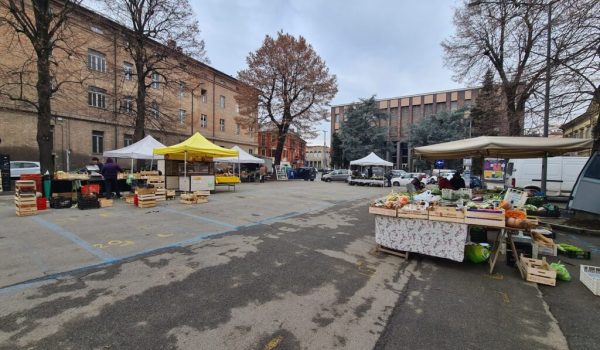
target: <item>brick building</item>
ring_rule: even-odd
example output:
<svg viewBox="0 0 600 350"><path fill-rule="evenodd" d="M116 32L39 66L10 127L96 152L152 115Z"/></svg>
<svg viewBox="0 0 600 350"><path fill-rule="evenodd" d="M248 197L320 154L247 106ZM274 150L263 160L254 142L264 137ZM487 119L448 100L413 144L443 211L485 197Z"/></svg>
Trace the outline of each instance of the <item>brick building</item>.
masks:
<svg viewBox="0 0 600 350"><path fill-rule="evenodd" d="M472 88L435 92L377 100L380 109L385 110L392 117L382 122L387 123L388 130L388 141L392 143L395 152L390 152L384 156L389 161L393 162L396 168L410 168L411 160L411 152L409 152L409 130L411 125L417 123L425 117L430 116L442 111L452 111L473 105L477 97L479 88ZM331 106L331 133L336 132L343 126L344 118L344 111L353 104Z"/></svg>
<svg viewBox="0 0 600 350"><path fill-rule="evenodd" d="M288 163L295 167L300 167L305 164L306 156L306 141L301 138L297 133L289 131L287 135L282 153L281 160L281 164ZM277 145L277 131L266 130L266 131L258 131L258 145L259 155L274 158Z"/></svg>
<svg viewBox="0 0 600 350"><path fill-rule="evenodd" d="M584 113L571 120L560 127L562 129L564 138L594 138L593 130L599 120L600 110L600 106L592 102ZM576 152L572 155L583 156L591 156L591 150L587 150L585 151Z"/></svg>
<svg viewBox="0 0 600 350"><path fill-rule="evenodd" d="M56 169L76 168L82 166L93 156L101 156L104 151L124 147L132 142L136 88L135 69L130 57L123 49L119 33L127 29L95 12L79 6L68 24L70 35L66 40L71 47L77 48L76 53L63 58L57 49L55 60L59 63L55 73L62 80L75 80L79 83L64 84L52 99L54 159ZM257 153L256 132L251 128L247 128L236 121L240 114L235 98L239 82L232 77L209 66L182 54L177 54L166 63L175 68L167 78L153 73L147 99L146 133L152 135L166 146L178 143L198 131L213 142L224 147L238 146L250 153ZM36 138L36 127L37 117L34 109L24 103L14 101L2 96L0 102L0 153L9 154L12 160L38 160L38 149ZM14 36L5 25L0 30L0 64L5 67L22 65L32 53L23 39L22 45L14 45ZM25 88L25 92L35 101L35 90Z"/></svg>

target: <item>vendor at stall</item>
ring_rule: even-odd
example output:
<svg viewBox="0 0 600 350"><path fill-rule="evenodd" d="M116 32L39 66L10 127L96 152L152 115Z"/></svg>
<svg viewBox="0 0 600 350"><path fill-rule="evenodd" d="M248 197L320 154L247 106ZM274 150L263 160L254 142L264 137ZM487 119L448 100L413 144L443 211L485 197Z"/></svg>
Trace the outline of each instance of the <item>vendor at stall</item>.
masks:
<svg viewBox="0 0 600 350"><path fill-rule="evenodd" d="M452 184L445 176L441 176L440 174L438 182L438 186L440 190L445 189L454 189Z"/></svg>
<svg viewBox="0 0 600 350"><path fill-rule="evenodd" d="M417 176L413 178L409 184L408 183L407 188L408 192L416 192L421 190L425 187L421 180L426 176L422 174L418 174Z"/></svg>
<svg viewBox="0 0 600 350"><path fill-rule="evenodd" d="M117 199L121 197L117 179L119 173L123 171L118 164L113 162L113 158L108 158L105 165L102 170L102 175L104 176L105 184L105 194L106 198L112 198L112 191L115 191Z"/></svg>
<svg viewBox="0 0 600 350"><path fill-rule="evenodd" d="M457 170L453 175L453 176L450 181L454 190L458 190L466 187L465 182L461 175L462 171L461 170Z"/></svg>

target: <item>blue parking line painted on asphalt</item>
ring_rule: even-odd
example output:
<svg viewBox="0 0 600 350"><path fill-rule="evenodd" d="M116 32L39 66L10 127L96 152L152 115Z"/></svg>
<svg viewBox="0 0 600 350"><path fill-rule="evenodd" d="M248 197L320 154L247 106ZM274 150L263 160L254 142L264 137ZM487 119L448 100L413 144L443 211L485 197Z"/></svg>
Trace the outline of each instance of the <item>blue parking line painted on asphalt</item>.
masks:
<svg viewBox="0 0 600 350"><path fill-rule="evenodd" d="M0 294L5 294L18 291L48 283L54 280L59 280L83 273L108 267L114 265L146 256L154 255L171 250L171 249L185 247L208 239L215 236L230 234L241 229L270 223L326 209L340 203L341 202L332 203L328 203L299 212L291 212L286 214L265 218L254 223L246 225L237 226L212 220L191 214L178 212L165 208L163 210L170 212L187 215L203 221L211 222L231 228L230 230L215 231L201 234L191 238L156 248L147 249L128 256L120 257L114 257L93 247L72 233L52 223L37 217L32 217L31 219L59 234L75 242L96 256L93 252L85 248L86 246L90 249L98 252L105 256L102 263L83 266L73 270L51 274L40 277L9 286L4 287L0 287Z"/></svg>
<svg viewBox="0 0 600 350"><path fill-rule="evenodd" d="M174 210L169 208L163 208L161 209L167 212L174 213L181 215L184 215L195 219L198 220L230 228L235 229L238 227L236 226L231 224L216 220L197 215L185 212L179 211Z"/></svg>
<svg viewBox="0 0 600 350"><path fill-rule="evenodd" d="M31 217L30 219L34 221L40 225L65 238L69 240L90 253L99 258L104 262L112 262L115 258L109 254L101 250L94 247L84 240L79 237L75 234L49 221L43 219L39 217Z"/></svg>

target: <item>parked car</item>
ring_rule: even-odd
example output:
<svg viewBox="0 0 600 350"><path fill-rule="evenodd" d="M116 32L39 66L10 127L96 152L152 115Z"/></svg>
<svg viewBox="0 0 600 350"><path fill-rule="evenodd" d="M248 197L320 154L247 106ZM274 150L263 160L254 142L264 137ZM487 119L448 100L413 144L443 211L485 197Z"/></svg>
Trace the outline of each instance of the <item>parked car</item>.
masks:
<svg viewBox="0 0 600 350"><path fill-rule="evenodd" d="M345 169L338 169L330 172L326 174L322 175L321 180L324 181L328 182L335 181L348 181L348 178L350 174L349 170Z"/></svg>
<svg viewBox="0 0 600 350"><path fill-rule="evenodd" d="M18 179L22 174L40 174L41 170L40 163L32 161L10 161L10 177L14 179Z"/></svg>
<svg viewBox="0 0 600 350"><path fill-rule="evenodd" d="M412 181L412 179L416 177L418 175L424 173L406 173L402 175L403 176L392 178L391 181L393 186L405 186Z"/></svg>
<svg viewBox="0 0 600 350"><path fill-rule="evenodd" d="M297 179L302 179L306 181L314 181L316 177L316 169L312 167L303 167L295 169L295 173L294 178Z"/></svg>
<svg viewBox="0 0 600 350"><path fill-rule="evenodd" d="M392 178L397 177L403 176L402 175L407 173L406 171L399 169L394 169L390 171L392 172Z"/></svg>

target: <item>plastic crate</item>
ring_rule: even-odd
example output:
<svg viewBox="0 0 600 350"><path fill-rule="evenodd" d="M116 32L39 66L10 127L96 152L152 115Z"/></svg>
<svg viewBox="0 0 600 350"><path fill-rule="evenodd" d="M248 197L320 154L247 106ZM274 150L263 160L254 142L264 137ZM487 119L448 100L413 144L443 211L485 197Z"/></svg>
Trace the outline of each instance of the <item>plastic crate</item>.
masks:
<svg viewBox="0 0 600 350"><path fill-rule="evenodd" d="M587 265L580 265L580 280L595 296L600 296L600 267L598 267Z"/></svg>
<svg viewBox="0 0 600 350"><path fill-rule="evenodd" d="M45 197L37 197L36 200L37 210L46 210L47 208L47 201Z"/></svg>
<svg viewBox="0 0 600 350"><path fill-rule="evenodd" d="M98 184L91 184L87 185L83 185L81 188L81 194L85 195L94 194L99 194L100 192L100 185Z"/></svg>
<svg viewBox="0 0 600 350"><path fill-rule="evenodd" d="M71 208L73 203L71 198L66 197L62 197L58 196L60 197L54 197L50 199L50 207L54 209L56 209Z"/></svg>

